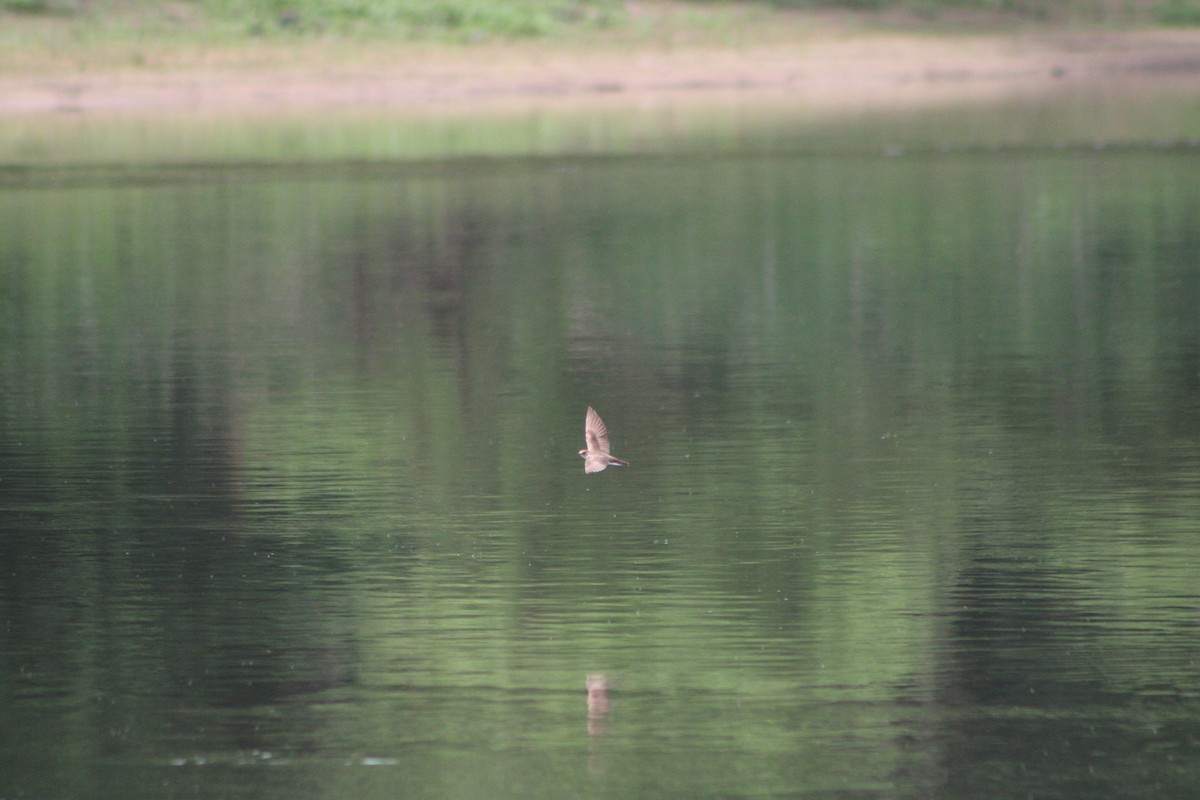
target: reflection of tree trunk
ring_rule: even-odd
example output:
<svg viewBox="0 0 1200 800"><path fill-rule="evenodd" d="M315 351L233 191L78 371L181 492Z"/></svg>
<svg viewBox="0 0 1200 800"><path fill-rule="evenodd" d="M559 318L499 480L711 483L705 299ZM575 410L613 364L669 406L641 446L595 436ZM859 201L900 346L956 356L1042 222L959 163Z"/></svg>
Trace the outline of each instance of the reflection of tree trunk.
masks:
<svg viewBox="0 0 1200 800"><path fill-rule="evenodd" d="M852 341L857 345L861 346L865 339L865 323L866 315L865 306L866 302L865 273L864 264L865 258L859 247L855 247L850 258L850 333Z"/></svg>
<svg viewBox="0 0 1200 800"><path fill-rule="evenodd" d="M1089 273L1089 262L1085 238L1085 224L1082 213L1077 211L1072 222L1072 264L1074 303L1076 318L1076 325L1080 338L1081 346L1086 343L1086 327L1090 318L1088 301Z"/></svg>

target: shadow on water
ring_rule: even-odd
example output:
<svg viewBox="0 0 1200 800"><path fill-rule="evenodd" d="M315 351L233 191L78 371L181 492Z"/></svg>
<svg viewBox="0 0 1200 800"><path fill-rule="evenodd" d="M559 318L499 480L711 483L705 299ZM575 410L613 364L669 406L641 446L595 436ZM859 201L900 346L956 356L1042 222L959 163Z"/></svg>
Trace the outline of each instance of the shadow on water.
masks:
<svg viewBox="0 0 1200 800"><path fill-rule="evenodd" d="M977 112L922 122L866 120L837 133L779 117L719 139L666 140L641 150L481 157L278 160L250 152L249 163L7 167L0 184L0 680L0 795L525 796L1182 796L1195 779L1198 461L1200 174L1174 107L1136 106L1144 128L1111 119L1100 149L1078 118L1043 107L990 129ZM578 455L585 407L596 406L628 468L585 477Z"/></svg>

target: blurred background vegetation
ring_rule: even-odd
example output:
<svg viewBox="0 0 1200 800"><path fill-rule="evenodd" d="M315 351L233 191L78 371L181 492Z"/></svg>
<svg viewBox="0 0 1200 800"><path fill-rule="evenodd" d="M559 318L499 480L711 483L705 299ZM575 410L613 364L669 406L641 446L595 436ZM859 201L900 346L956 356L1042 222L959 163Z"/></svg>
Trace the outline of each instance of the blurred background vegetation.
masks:
<svg viewBox="0 0 1200 800"><path fill-rule="evenodd" d="M438 39L518 38L544 36L574 29L616 29L636 27L640 19L664 8L711 24L723 14L769 15L778 12L842 13L877 18L885 22L984 24L1023 22L1113 25L1200 25L1200 0L744 0L679 0L630 3L619 0L0 0L0 16L36 16L81 19L109 29L156 30L212 28L228 32L262 36L279 33L322 34L366 33Z"/></svg>

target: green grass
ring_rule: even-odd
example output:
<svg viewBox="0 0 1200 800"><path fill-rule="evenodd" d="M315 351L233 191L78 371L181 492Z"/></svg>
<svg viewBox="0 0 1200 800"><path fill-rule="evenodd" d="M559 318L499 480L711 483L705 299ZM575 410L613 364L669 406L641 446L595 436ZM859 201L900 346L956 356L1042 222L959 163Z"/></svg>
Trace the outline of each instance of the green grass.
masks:
<svg viewBox="0 0 1200 800"><path fill-rule="evenodd" d="M383 50L401 42L408 46L457 47L489 42L542 42L556 48L730 45L749 46L809 41L815 36L884 30L989 33L1032 27L1076 26L1105 28L1200 25L1200 0L645 0L635 3L624 0L0 0L0 71L35 74L66 68L74 71L118 67L160 67L201 63L244 67L256 64L293 63L311 56L339 61L384 58Z"/></svg>
<svg viewBox="0 0 1200 800"><path fill-rule="evenodd" d="M259 37L277 35L378 35L420 39L473 41L486 39L542 37L573 30L637 28L636 16L644 17L647 9L669 9L686 18L690 9L705 20L723 10L734 13L794 10L911 17L914 21L952 19L975 15L1038 22L1082 21L1109 24L1200 25L1200 0L713 0L649 0L634 8L622 0L0 0L0 17L49 17L81 21L112 31L131 30L135 32L218 31Z"/></svg>
<svg viewBox="0 0 1200 800"><path fill-rule="evenodd" d="M84 10L83 4L77 0L0 0L0 11L7 11L19 14L51 14L62 15L77 14Z"/></svg>
<svg viewBox="0 0 1200 800"><path fill-rule="evenodd" d="M428 38L516 38L548 35L564 27L610 27L622 24L626 13L621 0L264 0L198 0L191 3L143 0L0 0L0 14L84 19L112 28L133 27L143 30L208 27L240 30L257 37L279 33L333 34L370 33Z"/></svg>
<svg viewBox="0 0 1200 800"><path fill-rule="evenodd" d="M1157 7L1157 21L1165 25L1178 26L1187 26L1191 27L1200 26L1200 1L1194 0L1166 0Z"/></svg>
<svg viewBox="0 0 1200 800"><path fill-rule="evenodd" d="M242 0L209 0L204 6L215 16L246 20L261 32L276 28L321 32L364 29L425 35L460 35L519 37L547 35L563 25L616 22L621 6L608 0L514 0L510 2L491 0L274 0L268 3L246 2Z"/></svg>

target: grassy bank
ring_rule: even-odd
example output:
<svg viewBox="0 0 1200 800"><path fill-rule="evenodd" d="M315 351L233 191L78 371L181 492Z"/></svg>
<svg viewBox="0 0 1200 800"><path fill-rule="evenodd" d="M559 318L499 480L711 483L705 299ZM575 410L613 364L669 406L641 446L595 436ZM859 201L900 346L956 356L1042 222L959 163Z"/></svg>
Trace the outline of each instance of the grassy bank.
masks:
<svg viewBox="0 0 1200 800"><path fill-rule="evenodd" d="M758 2L619 2L615 0L372 0L339 0L268 0L254 4L244 0L0 0L0 79L0 114L52 111L225 109L243 111L295 107L397 107L429 102L477 103L513 99L528 104L660 94L768 90L802 94L811 105L894 101L900 86L907 96L1010 92L1019 84L1110 79L1117 75L1193 81L1200 47L1200 30L1148 29L1166 0L1062 0L1052 16L1032 12L1052 4L1034 0L964 0L960 2L849 0L852 5L880 8L849 10L844 5L807 3L804 8Z"/></svg>
<svg viewBox="0 0 1200 800"><path fill-rule="evenodd" d="M538 38L706 38L757 35L781 28L786 32L818 21L865 27L988 30L1036 25L1105 27L1200 25L1199 0L756 0L748 3L735 0L651 0L644 2L601 0L0 0L0 45L10 48L117 46L148 39L231 44L277 38L382 38L441 43Z"/></svg>

